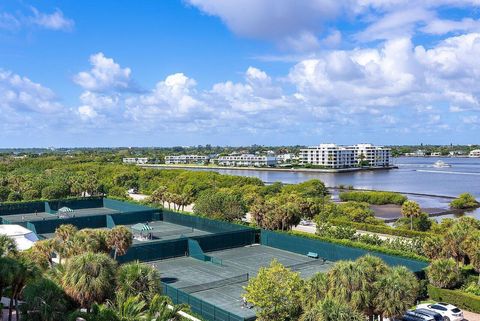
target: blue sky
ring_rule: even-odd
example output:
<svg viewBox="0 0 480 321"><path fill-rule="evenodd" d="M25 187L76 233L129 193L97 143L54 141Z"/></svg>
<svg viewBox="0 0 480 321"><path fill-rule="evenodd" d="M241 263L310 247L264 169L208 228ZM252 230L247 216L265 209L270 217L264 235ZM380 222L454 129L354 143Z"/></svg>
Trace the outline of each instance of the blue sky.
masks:
<svg viewBox="0 0 480 321"><path fill-rule="evenodd" d="M7 0L0 3L0 147L61 146L161 146L206 144L235 145L264 144L268 145L371 142L381 144L452 143L475 144L480 136L480 14L478 1L460 0L417 1L395 0L314 0L301 2L293 0L244 0L92 1L48 1Z"/></svg>

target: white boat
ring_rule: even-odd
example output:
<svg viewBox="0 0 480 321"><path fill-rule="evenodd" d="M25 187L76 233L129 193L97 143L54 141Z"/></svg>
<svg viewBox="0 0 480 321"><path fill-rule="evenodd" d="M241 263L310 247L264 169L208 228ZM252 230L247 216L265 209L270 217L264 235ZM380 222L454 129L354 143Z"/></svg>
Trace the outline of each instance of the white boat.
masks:
<svg viewBox="0 0 480 321"><path fill-rule="evenodd" d="M436 161L433 165L433 167L438 168L444 168L451 167L451 165L444 162L440 160Z"/></svg>

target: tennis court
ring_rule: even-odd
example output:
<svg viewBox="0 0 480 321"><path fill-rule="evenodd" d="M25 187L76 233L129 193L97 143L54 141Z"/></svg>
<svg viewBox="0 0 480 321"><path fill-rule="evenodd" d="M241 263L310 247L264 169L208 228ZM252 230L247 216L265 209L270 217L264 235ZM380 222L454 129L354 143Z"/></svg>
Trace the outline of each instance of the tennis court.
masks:
<svg viewBox="0 0 480 321"><path fill-rule="evenodd" d="M209 232L198 229L191 227L176 224L158 220L156 221L150 221L138 223L129 226L130 229L134 236L134 243L139 243L151 241L164 240L168 240L175 239L183 237L190 237L203 235L210 234Z"/></svg>
<svg viewBox="0 0 480 321"><path fill-rule="evenodd" d="M208 255L220 259L221 264L214 264L190 257L186 257L150 262L154 266L161 272L162 281L184 292L192 295L211 304L243 317L248 318L255 315L254 309L243 307L243 288L251 277L255 276L260 268L268 266L274 258L284 265L299 273L304 278L308 278L318 272L327 272L334 263L320 259L313 259L306 256L262 245L250 246L212 252L208 252Z"/></svg>

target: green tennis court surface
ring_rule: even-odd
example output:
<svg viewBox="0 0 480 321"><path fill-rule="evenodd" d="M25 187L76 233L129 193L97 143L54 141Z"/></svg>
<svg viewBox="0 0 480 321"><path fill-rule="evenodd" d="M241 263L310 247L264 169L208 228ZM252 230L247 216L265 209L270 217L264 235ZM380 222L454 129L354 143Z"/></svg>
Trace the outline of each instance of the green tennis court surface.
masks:
<svg viewBox="0 0 480 321"><path fill-rule="evenodd" d="M198 229L190 227L167 222L163 221L148 221L129 225L129 229L130 229L134 236L134 242L139 243L151 241L176 239L182 237L190 237L211 234L211 233Z"/></svg>
<svg viewBox="0 0 480 321"><path fill-rule="evenodd" d="M213 264L189 257L184 257L166 260L147 262L160 270L162 281L176 288L207 302L237 315L247 318L255 315L254 309L243 308L243 288L251 277L255 276L260 268L269 265L273 259L277 259L279 262L297 272L304 278L308 278L318 272L325 272L329 270L333 262L310 258L305 255L301 255L278 249L261 245L250 246L206 253L211 256L222 260L222 265Z"/></svg>

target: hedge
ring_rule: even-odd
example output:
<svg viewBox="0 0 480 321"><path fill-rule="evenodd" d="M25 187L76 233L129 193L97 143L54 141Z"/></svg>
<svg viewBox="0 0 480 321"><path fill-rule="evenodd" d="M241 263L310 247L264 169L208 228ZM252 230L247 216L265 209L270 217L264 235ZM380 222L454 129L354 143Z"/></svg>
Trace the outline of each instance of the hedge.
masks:
<svg viewBox="0 0 480 321"><path fill-rule="evenodd" d="M359 230L371 232L391 235L411 238L416 237L424 237L431 236L431 233L412 230L403 229L399 228L394 228L387 225L379 225L363 223L347 221L340 219L332 219L328 221L334 225L339 225L348 226Z"/></svg>
<svg viewBox="0 0 480 321"><path fill-rule="evenodd" d="M382 246L368 244L349 240L345 239L336 239L317 235L305 232L295 231L290 231L286 233L293 235L308 238L315 239L327 242L346 246L350 247L359 248L369 251L375 251L380 252L386 254L398 256L410 259L421 260L419 261L429 262L428 258L414 253L403 251L390 249ZM281 232L280 230L275 232Z"/></svg>
<svg viewBox="0 0 480 321"><path fill-rule="evenodd" d="M428 284L428 293L430 298L436 301L446 302L468 311L476 313L480 313L480 297L473 294L467 293L460 290L451 290L438 288Z"/></svg>
<svg viewBox="0 0 480 321"><path fill-rule="evenodd" d="M395 192L375 191L350 191L348 192L343 192L339 194L339 198L343 201L351 201L366 202L366 203L379 205L390 204L402 205L408 198L403 195Z"/></svg>

